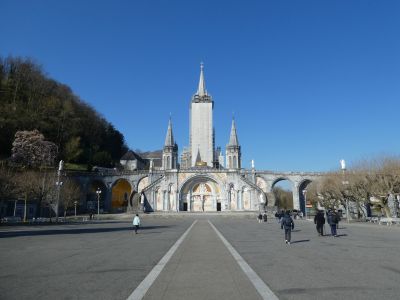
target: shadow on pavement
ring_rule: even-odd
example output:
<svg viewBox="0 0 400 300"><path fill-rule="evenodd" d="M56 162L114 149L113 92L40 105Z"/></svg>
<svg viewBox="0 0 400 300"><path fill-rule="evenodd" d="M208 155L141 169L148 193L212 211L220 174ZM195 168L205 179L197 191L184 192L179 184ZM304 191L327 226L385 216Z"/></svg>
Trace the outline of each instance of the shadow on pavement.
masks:
<svg viewBox="0 0 400 300"><path fill-rule="evenodd" d="M133 231L133 226L123 226L125 227L101 228L83 228L69 229L39 230L14 231L2 232L0 234L0 238L18 237L27 236L33 236L52 235L75 234L84 234L103 233L121 231ZM159 226L144 226L139 228L140 231L144 231L153 229L168 228L173 226Z"/></svg>
<svg viewBox="0 0 400 300"><path fill-rule="evenodd" d="M306 240L302 240L292 241L291 244L300 243L304 242L308 242L311 240L307 239L304 239Z"/></svg>

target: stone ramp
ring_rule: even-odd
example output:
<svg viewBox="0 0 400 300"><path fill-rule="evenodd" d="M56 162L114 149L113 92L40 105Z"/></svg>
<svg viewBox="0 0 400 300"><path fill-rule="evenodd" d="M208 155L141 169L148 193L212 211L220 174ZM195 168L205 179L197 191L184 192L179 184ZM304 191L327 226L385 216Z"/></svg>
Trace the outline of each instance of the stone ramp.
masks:
<svg viewBox="0 0 400 300"><path fill-rule="evenodd" d="M185 299L228 299L232 300L239 299L262 299L252 284L216 233L207 220L198 220L171 258L155 281L145 295L143 299L164 299L168 300Z"/></svg>

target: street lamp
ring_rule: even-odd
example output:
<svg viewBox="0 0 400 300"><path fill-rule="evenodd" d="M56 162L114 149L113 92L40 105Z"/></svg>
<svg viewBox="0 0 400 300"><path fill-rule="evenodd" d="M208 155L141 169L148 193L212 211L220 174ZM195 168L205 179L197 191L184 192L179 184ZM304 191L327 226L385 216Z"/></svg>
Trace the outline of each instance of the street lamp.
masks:
<svg viewBox="0 0 400 300"><path fill-rule="evenodd" d="M100 195L102 192L99 187L96 191L98 203L97 212L98 218L99 220L99 207Z"/></svg>
<svg viewBox="0 0 400 300"><path fill-rule="evenodd" d="M305 218L307 221L307 202L306 200L307 190L305 189L303 190L302 191L304 197L305 211Z"/></svg>
<svg viewBox="0 0 400 300"><path fill-rule="evenodd" d="M345 174L346 168L345 160L341 158L340 163L343 176L343 180L342 183L345 187L349 182L345 180L346 178ZM349 217L348 200L346 196L345 200L346 204L346 215L347 223L349 223Z"/></svg>

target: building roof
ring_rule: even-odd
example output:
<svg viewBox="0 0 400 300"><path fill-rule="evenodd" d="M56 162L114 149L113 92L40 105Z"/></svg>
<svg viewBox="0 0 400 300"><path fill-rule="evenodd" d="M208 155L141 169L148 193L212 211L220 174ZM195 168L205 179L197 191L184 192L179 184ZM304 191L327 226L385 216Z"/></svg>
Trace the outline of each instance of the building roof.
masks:
<svg viewBox="0 0 400 300"><path fill-rule="evenodd" d="M128 150L121 158L120 160L138 160L143 161L143 158L138 154L131 150Z"/></svg>

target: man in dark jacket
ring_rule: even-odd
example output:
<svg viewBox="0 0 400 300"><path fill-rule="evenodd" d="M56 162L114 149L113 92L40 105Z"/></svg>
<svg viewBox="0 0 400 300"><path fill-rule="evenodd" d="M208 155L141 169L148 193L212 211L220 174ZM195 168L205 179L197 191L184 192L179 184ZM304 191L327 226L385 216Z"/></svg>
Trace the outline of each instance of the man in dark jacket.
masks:
<svg viewBox="0 0 400 300"><path fill-rule="evenodd" d="M330 225L331 231L331 235L335 237L337 237L337 225L339 221L339 218L336 212L334 211L330 211L328 214L328 224Z"/></svg>
<svg viewBox="0 0 400 300"><path fill-rule="evenodd" d="M315 216L314 219L314 224L316 224L316 228L319 235L319 236L323 236L323 227L325 223L325 219L324 214L320 209Z"/></svg>
<svg viewBox="0 0 400 300"><path fill-rule="evenodd" d="M290 213L291 212L287 211L286 212L282 218L281 221L281 229L284 229L285 231L285 243L289 245L290 245L291 239L291 230L294 229L294 224L293 220L290 215Z"/></svg>

